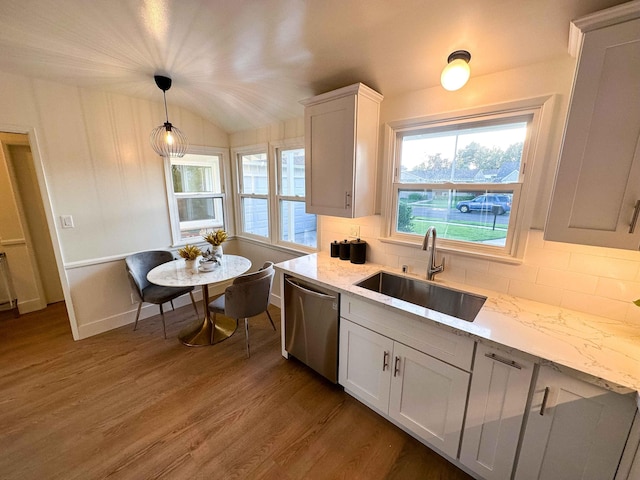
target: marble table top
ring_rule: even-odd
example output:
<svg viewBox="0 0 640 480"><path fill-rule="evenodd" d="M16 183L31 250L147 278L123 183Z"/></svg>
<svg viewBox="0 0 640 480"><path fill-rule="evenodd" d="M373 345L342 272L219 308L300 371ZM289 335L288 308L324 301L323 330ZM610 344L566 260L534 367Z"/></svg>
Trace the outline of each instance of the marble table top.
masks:
<svg viewBox="0 0 640 480"><path fill-rule="evenodd" d="M459 334L469 336L480 342L519 351L537 358L539 362L582 378L587 381L621 393L640 390L640 325L583 313L486 290L435 279L436 283L486 296L487 300L474 322L468 322L416 305L356 286L355 283L382 270L393 273L423 279L415 275L403 274L397 269L370 263L358 265L332 258L325 251L279 263L275 266L279 271L296 275L325 286L375 302L379 306L404 313L413 318L426 321Z"/></svg>
<svg viewBox="0 0 640 480"><path fill-rule="evenodd" d="M157 266L148 273L147 278L151 283L163 286L195 286L211 284L222 282L232 279L248 271L251 267L251 261L241 256L226 254L222 257L221 265L216 265L212 271L204 271L199 269L197 259L193 267L188 267L184 259L179 259Z"/></svg>

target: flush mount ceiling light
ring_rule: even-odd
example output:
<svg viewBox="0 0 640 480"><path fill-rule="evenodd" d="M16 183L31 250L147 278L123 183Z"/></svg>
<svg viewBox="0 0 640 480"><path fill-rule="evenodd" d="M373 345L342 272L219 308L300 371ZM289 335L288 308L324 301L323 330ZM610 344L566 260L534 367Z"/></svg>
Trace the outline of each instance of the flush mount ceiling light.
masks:
<svg viewBox="0 0 640 480"><path fill-rule="evenodd" d="M468 80L470 75L470 70L469 63L471 56L469 52L465 50L458 50L450 54L447 60L448 64L443 70L441 76L441 84L446 90L453 91L457 90L464 86Z"/></svg>
<svg viewBox="0 0 640 480"><path fill-rule="evenodd" d="M188 147L188 141L186 137L178 128L173 126L168 120L168 116L166 98L166 91L170 89L172 82L171 78L165 76L157 75L154 78L156 84L163 92L166 121L164 124L157 127L151 132L150 139L151 144L155 152L164 157L183 157Z"/></svg>

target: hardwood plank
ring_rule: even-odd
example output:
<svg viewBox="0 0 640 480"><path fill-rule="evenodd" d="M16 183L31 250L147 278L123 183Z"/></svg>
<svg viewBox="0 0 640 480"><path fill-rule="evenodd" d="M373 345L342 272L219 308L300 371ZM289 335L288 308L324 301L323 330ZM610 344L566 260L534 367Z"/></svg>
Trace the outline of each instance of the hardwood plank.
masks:
<svg viewBox="0 0 640 480"><path fill-rule="evenodd" d="M195 320L189 306L167 313L168 340L164 340L159 316L143 320L135 333L130 325L74 343L63 303L20 317L0 316L0 478L5 479L187 479L274 479L285 480L339 478L350 479L466 479L470 477L297 361L283 359L280 354L280 333L273 331L265 315L251 319L252 357L246 360L242 328L229 339L213 347L188 348L176 340L180 330ZM277 307L269 308L274 319L280 315Z"/></svg>

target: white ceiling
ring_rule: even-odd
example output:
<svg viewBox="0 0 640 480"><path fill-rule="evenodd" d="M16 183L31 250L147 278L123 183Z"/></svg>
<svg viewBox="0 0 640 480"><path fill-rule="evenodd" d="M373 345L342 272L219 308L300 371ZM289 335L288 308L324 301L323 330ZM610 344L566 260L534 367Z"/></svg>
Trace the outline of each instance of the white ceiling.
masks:
<svg viewBox="0 0 640 480"><path fill-rule="evenodd" d="M302 115L301 99L360 81L386 95L436 86L449 53L460 48L471 51L472 75L482 75L567 55L569 20L624 2L611 0L182 0L0 0L0 70L162 101L162 94L153 81L154 73L161 72L173 78L173 86L167 94L169 104L178 104L196 112L231 133Z"/></svg>

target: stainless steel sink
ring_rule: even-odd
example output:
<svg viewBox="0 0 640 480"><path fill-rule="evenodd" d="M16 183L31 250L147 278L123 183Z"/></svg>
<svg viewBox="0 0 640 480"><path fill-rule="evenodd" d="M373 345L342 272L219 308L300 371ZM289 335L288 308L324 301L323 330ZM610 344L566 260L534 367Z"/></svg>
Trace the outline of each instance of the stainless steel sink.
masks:
<svg viewBox="0 0 640 480"><path fill-rule="evenodd" d="M486 297L434 284L429 282L383 272L380 272L354 285L411 303L425 307L465 321L473 322L486 300Z"/></svg>

